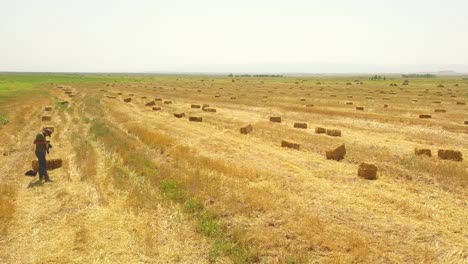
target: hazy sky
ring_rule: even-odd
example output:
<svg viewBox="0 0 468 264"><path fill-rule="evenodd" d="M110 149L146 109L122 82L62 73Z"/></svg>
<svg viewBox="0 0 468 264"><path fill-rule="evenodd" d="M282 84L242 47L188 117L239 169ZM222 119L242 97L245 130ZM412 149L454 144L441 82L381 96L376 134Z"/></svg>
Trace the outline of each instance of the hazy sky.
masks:
<svg viewBox="0 0 468 264"><path fill-rule="evenodd" d="M289 0L285 1L265 0L238 0L234 1L214 0L74 0L0 0L0 71L212 71L264 71L283 72L288 71L339 72L390 71L422 71L452 69L468 72L468 0Z"/></svg>

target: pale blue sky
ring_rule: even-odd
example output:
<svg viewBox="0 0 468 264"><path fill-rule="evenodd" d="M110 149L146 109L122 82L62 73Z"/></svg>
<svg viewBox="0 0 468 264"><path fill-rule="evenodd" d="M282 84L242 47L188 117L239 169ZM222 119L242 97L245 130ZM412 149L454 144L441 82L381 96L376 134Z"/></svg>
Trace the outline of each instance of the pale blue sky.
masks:
<svg viewBox="0 0 468 264"><path fill-rule="evenodd" d="M268 1L264 0L239 0L235 1L209 0L188 1L184 0L160 1L152 0L0 0L0 71L156 71L221 72L264 71L283 72L287 71L308 72L423 71L452 69L468 72L468 1L464 0L309 0Z"/></svg>

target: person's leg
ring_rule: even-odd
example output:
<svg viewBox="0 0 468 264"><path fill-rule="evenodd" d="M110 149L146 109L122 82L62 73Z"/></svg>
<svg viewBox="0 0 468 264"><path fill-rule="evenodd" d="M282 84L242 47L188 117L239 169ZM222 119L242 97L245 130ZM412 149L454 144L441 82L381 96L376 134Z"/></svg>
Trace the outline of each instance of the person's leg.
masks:
<svg viewBox="0 0 468 264"><path fill-rule="evenodd" d="M40 152L35 152L36 156L38 160L39 170L38 169L39 176L39 180L41 180L45 177L44 176L42 168L42 156Z"/></svg>
<svg viewBox="0 0 468 264"><path fill-rule="evenodd" d="M41 174L43 179L44 178L47 182L49 179L49 177L47 171L46 153L44 152L38 152L39 166L40 176Z"/></svg>

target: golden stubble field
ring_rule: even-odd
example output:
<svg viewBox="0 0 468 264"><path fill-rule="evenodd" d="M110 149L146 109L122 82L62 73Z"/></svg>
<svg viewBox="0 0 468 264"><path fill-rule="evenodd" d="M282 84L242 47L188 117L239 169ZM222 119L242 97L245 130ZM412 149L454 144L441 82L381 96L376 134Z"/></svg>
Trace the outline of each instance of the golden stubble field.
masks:
<svg viewBox="0 0 468 264"><path fill-rule="evenodd" d="M68 84L56 83L47 85L48 95L37 99L12 101L10 107L18 117L2 129L3 154L1 161L3 176L1 208L4 219L0 244L0 261L10 263L249 263L465 263L468 259L468 192L468 105L468 81L460 78L409 79L409 85L403 85L404 79L395 78L384 81L371 81L365 78L326 77L312 78L227 78L204 76L167 76L103 82ZM30 160L34 159L31 142L39 129L47 125L54 126L56 131L51 140L55 143L50 158L64 158L64 168L49 172L54 183L42 184L21 175L30 167ZM376 180L367 180L356 176L361 163L375 164L378 169ZM437 151L446 149L460 151L464 161L442 160ZM325 153L345 144L346 154L341 161L327 160ZM341 137L315 133L317 127L341 131ZM431 150L432 156L415 155L415 148ZM282 141L299 144L299 149L282 147ZM240 133L240 128L250 124L253 130L247 134ZM295 128L294 123L304 123L308 128ZM281 122L271 122L269 117L281 117ZM51 121L40 121L43 115L51 116ZM43 111L46 105L53 106L51 111ZM173 115L183 113L179 119Z"/></svg>

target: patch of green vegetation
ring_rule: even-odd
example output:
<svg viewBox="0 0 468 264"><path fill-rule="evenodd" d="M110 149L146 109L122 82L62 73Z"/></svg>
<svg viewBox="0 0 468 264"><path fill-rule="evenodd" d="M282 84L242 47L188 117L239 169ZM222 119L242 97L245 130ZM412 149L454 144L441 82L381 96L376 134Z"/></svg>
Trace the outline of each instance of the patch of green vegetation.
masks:
<svg viewBox="0 0 468 264"><path fill-rule="evenodd" d="M91 125L90 129L90 133L96 138L107 136L111 136L112 135L112 131L102 122L98 120L94 120Z"/></svg>
<svg viewBox="0 0 468 264"><path fill-rule="evenodd" d="M16 73L12 74L0 74L0 102L4 102L25 95L48 95L46 87L52 87L57 84L66 85L84 83L114 82L118 83L123 82L141 82L145 80L145 77L118 75L108 75L90 74L86 75L80 74L46 74L42 73L38 74L26 73Z"/></svg>
<svg viewBox="0 0 468 264"><path fill-rule="evenodd" d="M160 190L164 196L168 199L183 205L184 211L194 216L197 221L197 226L200 232L214 240L212 247L209 254L209 259L210 263L216 263L217 258L222 255L230 256L235 263L251 263L256 261L256 255L249 246L242 245L235 240L229 237L228 232L225 227L221 224L217 215L204 207L202 203L191 197L184 191L184 186L173 180L164 180L161 184Z"/></svg>
<svg viewBox="0 0 468 264"><path fill-rule="evenodd" d="M65 111L68 107L68 103L56 102L56 106L59 111Z"/></svg>
<svg viewBox="0 0 468 264"><path fill-rule="evenodd" d="M7 114L2 112L0 114L0 125L3 126L7 125L8 124L10 120Z"/></svg>
<svg viewBox="0 0 468 264"><path fill-rule="evenodd" d="M120 189L124 189L127 187L128 175L127 173L122 167L114 165L111 169L113 182L114 186Z"/></svg>
<svg viewBox="0 0 468 264"><path fill-rule="evenodd" d="M164 196L170 200L181 203L182 202L183 202L187 199L185 194L182 190L181 186L176 182L171 180L166 180L161 183L160 189Z"/></svg>

